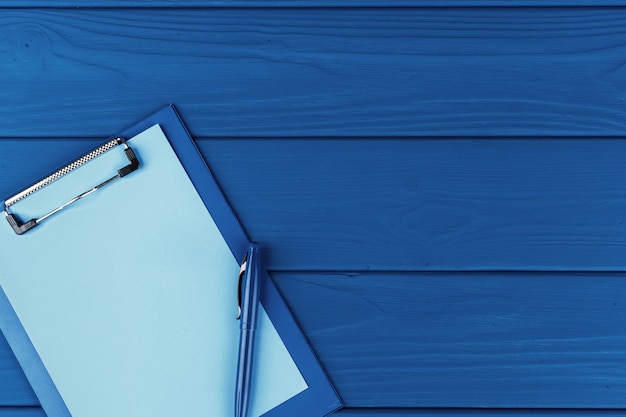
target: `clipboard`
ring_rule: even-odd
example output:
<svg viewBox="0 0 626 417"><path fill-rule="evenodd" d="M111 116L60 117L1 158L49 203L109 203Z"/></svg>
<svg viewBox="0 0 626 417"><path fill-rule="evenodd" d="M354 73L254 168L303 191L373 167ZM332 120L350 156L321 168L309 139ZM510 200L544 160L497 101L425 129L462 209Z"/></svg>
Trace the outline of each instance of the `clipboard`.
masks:
<svg viewBox="0 0 626 417"><path fill-rule="evenodd" d="M6 221L0 227L0 326L48 417L228 416L232 414L238 337L236 289L239 264L250 242L173 106L167 106L108 142L108 150L99 148L74 161L60 177L49 175L25 190L27 195L9 196L4 202ZM250 416L287 416L322 417L342 407L339 398L267 272L263 270L260 315Z"/></svg>

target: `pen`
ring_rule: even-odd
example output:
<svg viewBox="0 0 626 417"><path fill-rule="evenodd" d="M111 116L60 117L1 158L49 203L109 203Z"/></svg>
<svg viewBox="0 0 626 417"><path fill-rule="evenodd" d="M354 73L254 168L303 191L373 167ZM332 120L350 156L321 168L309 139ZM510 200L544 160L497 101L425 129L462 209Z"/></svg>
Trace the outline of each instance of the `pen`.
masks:
<svg viewBox="0 0 626 417"><path fill-rule="evenodd" d="M258 315L259 295L260 291L259 284L260 265L259 258L259 246L255 243L251 243L242 263L239 276L239 287L238 291L239 303L240 337L236 384L235 417L247 417L250 398L255 334L257 325Z"/></svg>

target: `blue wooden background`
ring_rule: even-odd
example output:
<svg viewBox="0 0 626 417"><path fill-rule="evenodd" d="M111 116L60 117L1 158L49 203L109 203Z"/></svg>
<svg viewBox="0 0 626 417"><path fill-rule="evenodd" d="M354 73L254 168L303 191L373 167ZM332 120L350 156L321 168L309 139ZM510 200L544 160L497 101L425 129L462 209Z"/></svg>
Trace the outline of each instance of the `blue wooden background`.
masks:
<svg viewBox="0 0 626 417"><path fill-rule="evenodd" d="M176 103L229 200L251 237L267 247L269 269L346 405L340 417L477 416L500 417L613 416L626 414L626 21L625 1L451 0L297 0L151 0L4 0L0 7L0 196L4 196L168 103ZM0 337L0 417L40 417L44 414L5 341Z"/></svg>

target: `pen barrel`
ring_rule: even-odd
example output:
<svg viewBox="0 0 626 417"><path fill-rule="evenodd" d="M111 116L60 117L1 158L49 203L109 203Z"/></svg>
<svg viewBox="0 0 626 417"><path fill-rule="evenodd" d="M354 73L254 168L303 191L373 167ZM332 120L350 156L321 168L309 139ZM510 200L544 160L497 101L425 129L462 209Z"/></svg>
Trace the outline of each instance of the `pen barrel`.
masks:
<svg viewBox="0 0 626 417"><path fill-rule="evenodd" d="M239 361L237 369L237 380L235 402L235 417L247 417L250 402L253 362L253 357L255 334L255 330L242 330L239 348Z"/></svg>
<svg viewBox="0 0 626 417"><path fill-rule="evenodd" d="M241 284L241 306L239 356L238 358L236 392L235 401L235 417L247 417L251 393L254 350L256 329L258 320L258 315L260 292L260 272L259 249L256 244L251 244L247 253L246 266L245 272Z"/></svg>

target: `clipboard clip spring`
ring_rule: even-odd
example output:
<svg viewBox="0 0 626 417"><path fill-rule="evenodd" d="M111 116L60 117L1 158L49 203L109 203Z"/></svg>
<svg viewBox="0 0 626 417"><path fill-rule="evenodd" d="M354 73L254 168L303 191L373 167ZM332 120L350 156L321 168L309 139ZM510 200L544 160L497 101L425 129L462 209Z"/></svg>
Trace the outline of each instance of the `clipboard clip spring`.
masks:
<svg viewBox="0 0 626 417"><path fill-rule="evenodd" d="M5 200L4 205L4 210L7 220L17 235L21 235L33 228L46 219L62 210L68 206L89 195L115 180L123 177L138 169L140 164L134 152L124 139L120 138L115 138L72 162L61 169L34 184L15 195ZM40 217L23 222L14 214L9 212L9 207L66 175L76 169L99 156L119 145L122 145L129 164L119 169L116 175L84 192L71 199L65 203L44 215Z"/></svg>

